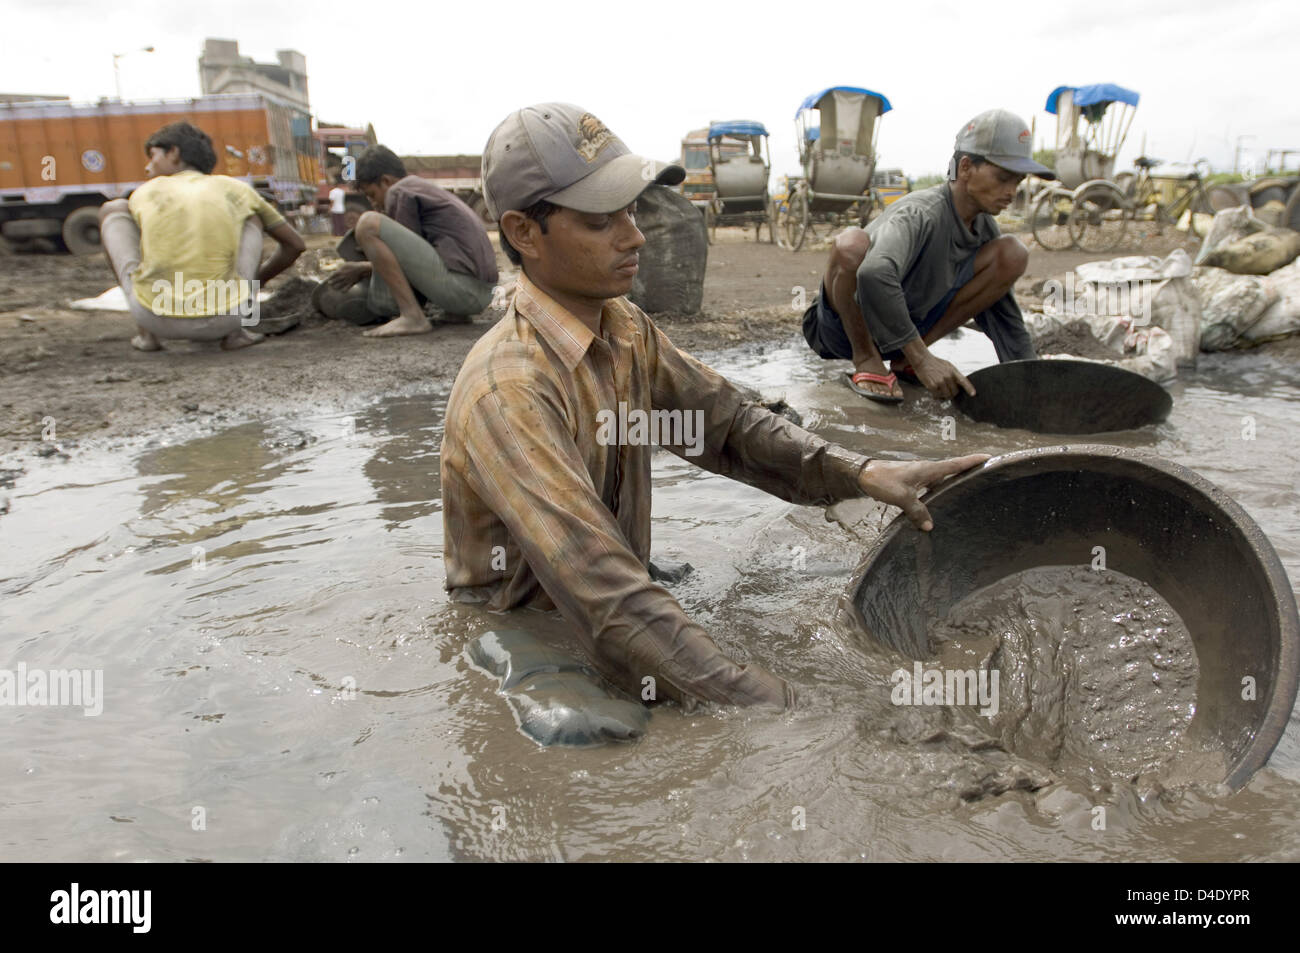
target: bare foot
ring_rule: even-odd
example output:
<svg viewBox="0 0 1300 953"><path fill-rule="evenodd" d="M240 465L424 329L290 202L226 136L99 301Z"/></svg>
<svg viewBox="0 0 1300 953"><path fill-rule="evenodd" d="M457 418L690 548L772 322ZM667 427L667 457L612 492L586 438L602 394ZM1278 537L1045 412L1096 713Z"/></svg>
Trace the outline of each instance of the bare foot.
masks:
<svg viewBox="0 0 1300 953"><path fill-rule="evenodd" d="M891 385L864 379L857 382L858 386L883 397L904 398L904 393L896 379ZM884 377L893 370L887 372L881 359L874 361L865 361L855 367L855 373L868 373Z"/></svg>
<svg viewBox="0 0 1300 953"><path fill-rule="evenodd" d="M264 339L264 335L248 331L242 328L226 336L221 343L222 349L228 351L237 350L257 344Z"/></svg>
<svg viewBox="0 0 1300 953"><path fill-rule="evenodd" d="M421 314L417 316L400 315L381 326L372 330L363 332L363 336L370 338L420 334L432 331L432 325L426 316Z"/></svg>
<svg viewBox="0 0 1300 953"><path fill-rule="evenodd" d="M130 342L132 347L138 350L147 352L163 350L162 346L158 339L152 333L142 330L138 334L132 338Z"/></svg>

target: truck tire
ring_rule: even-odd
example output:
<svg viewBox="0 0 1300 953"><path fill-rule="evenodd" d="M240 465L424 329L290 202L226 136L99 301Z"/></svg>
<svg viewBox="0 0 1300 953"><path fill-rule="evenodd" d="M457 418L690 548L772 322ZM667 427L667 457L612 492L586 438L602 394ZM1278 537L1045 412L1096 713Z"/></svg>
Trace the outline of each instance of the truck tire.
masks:
<svg viewBox="0 0 1300 953"><path fill-rule="evenodd" d="M94 206L83 206L72 211L64 220L61 231L63 243L71 254L81 256L97 254L102 251L98 216L99 208Z"/></svg>

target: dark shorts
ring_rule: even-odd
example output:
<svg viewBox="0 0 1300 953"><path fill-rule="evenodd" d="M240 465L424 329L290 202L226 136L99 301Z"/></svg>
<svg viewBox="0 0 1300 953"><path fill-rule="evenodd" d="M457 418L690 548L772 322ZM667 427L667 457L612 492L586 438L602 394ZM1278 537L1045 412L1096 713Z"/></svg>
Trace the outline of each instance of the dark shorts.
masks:
<svg viewBox="0 0 1300 953"><path fill-rule="evenodd" d="M852 346L844 330L841 317L829 303L823 282L816 300L806 311L803 318L803 333L810 347L823 359L852 360ZM975 255L972 255L961 264L955 277L955 283L938 303L919 322L913 321L919 335L923 337L941 318L960 288L972 279L974 272ZM894 360L902 357L901 349L882 354L884 360Z"/></svg>

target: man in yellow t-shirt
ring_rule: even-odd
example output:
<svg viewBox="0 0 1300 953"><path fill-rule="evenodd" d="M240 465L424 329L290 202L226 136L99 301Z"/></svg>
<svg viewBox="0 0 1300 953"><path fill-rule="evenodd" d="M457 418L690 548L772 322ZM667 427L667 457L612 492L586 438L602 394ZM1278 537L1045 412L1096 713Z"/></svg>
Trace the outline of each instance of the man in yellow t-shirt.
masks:
<svg viewBox="0 0 1300 953"><path fill-rule="evenodd" d="M257 343L263 336L245 329L257 323L257 287L287 269L306 248L303 240L272 205L243 181L210 173L217 159L208 135L189 123L177 122L161 128L146 143L148 181L125 199L108 201L100 210L102 242L140 331L131 344L144 351L161 350L160 338L221 341L223 349L237 349ZM276 253L261 265L263 227L280 243Z"/></svg>

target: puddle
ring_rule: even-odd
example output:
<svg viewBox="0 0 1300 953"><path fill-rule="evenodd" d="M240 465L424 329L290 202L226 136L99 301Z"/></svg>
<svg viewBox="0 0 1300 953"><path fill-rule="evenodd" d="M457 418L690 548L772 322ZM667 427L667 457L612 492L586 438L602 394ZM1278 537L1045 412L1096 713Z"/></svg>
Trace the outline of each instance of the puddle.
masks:
<svg viewBox="0 0 1300 953"><path fill-rule="evenodd" d="M522 735L492 681L464 658L464 644L491 628L528 626L560 645L567 635L559 618L526 611L504 618L444 598L438 464L444 394L392 400L361 412L250 424L125 458L88 454L20 476L0 525L0 641L8 668L103 670L103 714L87 718L80 708L0 708L0 856L13 860L772 859L992 859L1229 860L1294 858L1300 851L1300 745L1294 719L1267 768L1240 794L1223 800L1192 787L1161 795L1141 786L1046 779L1035 763L979 744L956 721L933 730L891 704L889 674L898 660L861 652L838 626L834 609L881 513L857 502L830 511L795 507L659 452L654 462L654 553L698 567L674 593L732 656L758 662L796 685L801 706L783 717L737 711L691 716L656 708L646 739L632 746L542 751ZM1087 438L1150 450L1195 470L1227 490L1266 531L1293 580L1300 579L1300 454L1294 442L1300 371L1262 355L1204 355L1201 370L1173 385L1175 407L1167 423L1143 432ZM791 326L791 343L704 356L732 379L784 397L827 439L895 457L1006 451L1061 441L971 422L950 407L914 394L902 410L861 402L838 379L843 364L816 360ZM940 351L968 371L994 360L986 339L969 332ZM1106 806L1107 829L1094 830L1095 805Z"/></svg>

